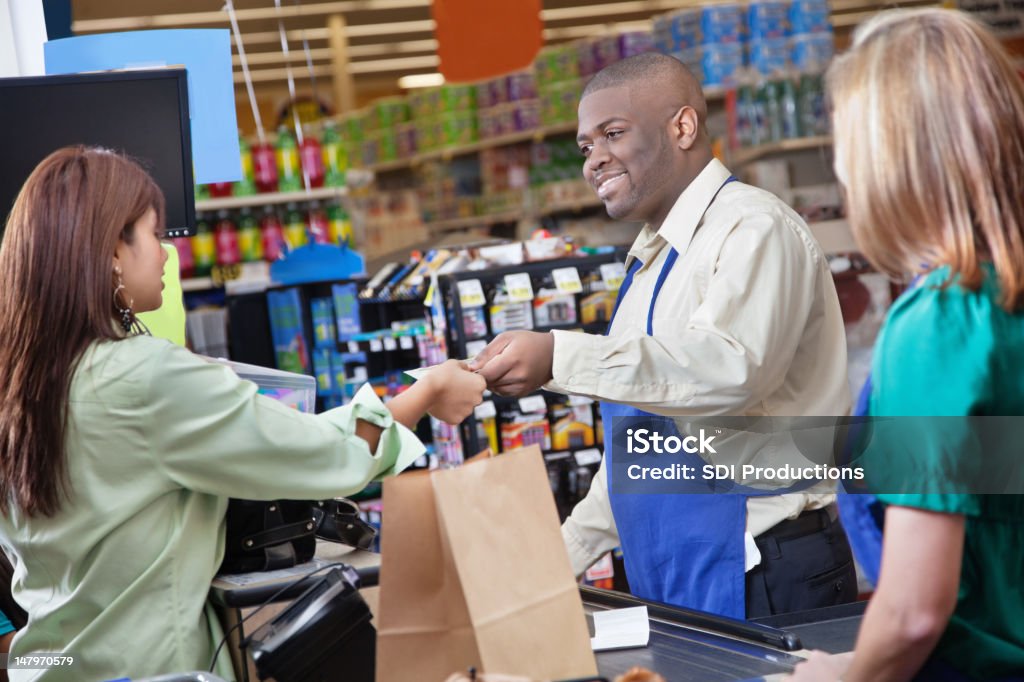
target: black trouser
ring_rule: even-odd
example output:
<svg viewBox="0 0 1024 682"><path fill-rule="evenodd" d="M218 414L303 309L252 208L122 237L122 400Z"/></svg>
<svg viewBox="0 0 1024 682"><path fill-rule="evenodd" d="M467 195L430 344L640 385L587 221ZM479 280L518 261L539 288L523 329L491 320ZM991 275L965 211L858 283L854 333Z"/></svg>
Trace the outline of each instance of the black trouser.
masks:
<svg viewBox="0 0 1024 682"><path fill-rule="evenodd" d="M831 508L805 512L796 519L783 521L757 537L755 541L761 554L761 563L746 573L746 618L755 618L852 602L857 598L857 582L851 549L839 519L832 519L836 509Z"/></svg>

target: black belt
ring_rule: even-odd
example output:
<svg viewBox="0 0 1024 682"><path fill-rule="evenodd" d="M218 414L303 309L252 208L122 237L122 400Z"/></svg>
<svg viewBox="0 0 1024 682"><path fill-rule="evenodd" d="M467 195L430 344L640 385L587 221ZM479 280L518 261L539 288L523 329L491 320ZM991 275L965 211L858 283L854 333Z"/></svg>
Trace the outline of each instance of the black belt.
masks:
<svg viewBox="0 0 1024 682"><path fill-rule="evenodd" d="M773 538L777 541L789 540L810 535L829 528L833 522L832 514L828 508L802 512L796 519L787 519L777 524L757 537L757 541L769 538Z"/></svg>

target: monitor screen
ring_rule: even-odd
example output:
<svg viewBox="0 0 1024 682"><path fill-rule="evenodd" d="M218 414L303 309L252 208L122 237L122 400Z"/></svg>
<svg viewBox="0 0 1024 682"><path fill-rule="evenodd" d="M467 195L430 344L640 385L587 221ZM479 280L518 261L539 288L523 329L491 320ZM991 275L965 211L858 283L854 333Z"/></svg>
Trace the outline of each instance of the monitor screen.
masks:
<svg viewBox="0 0 1024 682"><path fill-rule="evenodd" d="M104 147L122 152L135 159L152 175L166 198L166 224L170 237L191 235L195 224L192 156L186 74L184 69L149 70L0 79L0 148L4 156L0 164L0 231L4 227L20 188L38 163L52 152L62 147L79 144Z"/></svg>

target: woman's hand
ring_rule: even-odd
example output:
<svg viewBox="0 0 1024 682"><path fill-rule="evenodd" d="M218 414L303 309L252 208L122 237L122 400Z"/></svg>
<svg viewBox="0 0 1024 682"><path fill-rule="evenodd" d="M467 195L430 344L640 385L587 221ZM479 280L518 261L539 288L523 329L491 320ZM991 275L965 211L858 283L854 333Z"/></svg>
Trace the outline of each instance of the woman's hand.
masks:
<svg viewBox="0 0 1024 682"><path fill-rule="evenodd" d="M486 382L481 376L469 370L467 365L456 360L449 360L428 371L418 382L427 383L433 396L427 410L431 415L450 424L458 424L473 413L473 408L482 402Z"/></svg>
<svg viewBox="0 0 1024 682"><path fill-rule="evenodd" d="M812 651L806 661L797 665L792 675L786 679L795 682L834 682L839 680L849 667L853 658L853 652L843 654L833 655L820 651Z"/></svg>

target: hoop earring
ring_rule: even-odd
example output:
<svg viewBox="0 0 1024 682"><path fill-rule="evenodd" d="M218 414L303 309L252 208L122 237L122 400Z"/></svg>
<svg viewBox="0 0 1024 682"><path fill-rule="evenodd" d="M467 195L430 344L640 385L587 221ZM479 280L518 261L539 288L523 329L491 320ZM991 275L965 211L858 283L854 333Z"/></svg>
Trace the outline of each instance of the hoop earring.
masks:
<svg viewBox="0 0 1024 682"><path fill-rule="evenodd" d="M116 266L114 271L117 278L117 284L113 293L113 304L120 316L120 323L123 329L126 334L144 334L148 333L148 329L137 319L132 309L135 300L129 296L127 303L123 305L119 299L119 293L126 290L121 274L121 269Z"/></svg>

